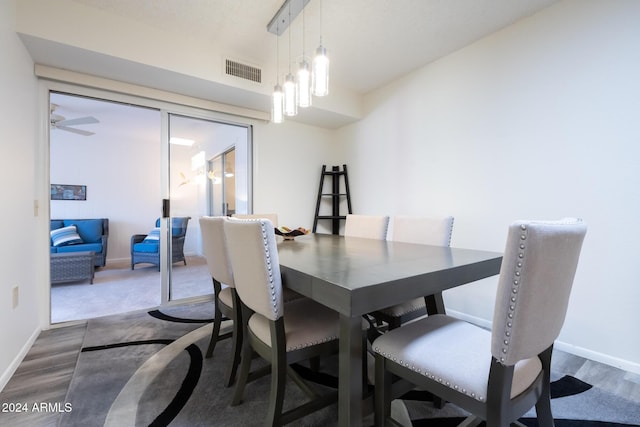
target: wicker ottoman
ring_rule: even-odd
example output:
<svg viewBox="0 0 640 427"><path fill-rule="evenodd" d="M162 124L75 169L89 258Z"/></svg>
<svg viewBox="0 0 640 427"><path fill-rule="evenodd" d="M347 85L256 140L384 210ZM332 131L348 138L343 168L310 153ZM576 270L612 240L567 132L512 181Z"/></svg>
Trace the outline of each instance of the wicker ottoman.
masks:
<svg viewBox="0 0 640 427"><path fill-rule="evenodd" d="M73 252L71 253L52 253L50 261L50 276L52 284L66 282L83 280L88 279L93 285L94 273L94 252Z"/></svg>

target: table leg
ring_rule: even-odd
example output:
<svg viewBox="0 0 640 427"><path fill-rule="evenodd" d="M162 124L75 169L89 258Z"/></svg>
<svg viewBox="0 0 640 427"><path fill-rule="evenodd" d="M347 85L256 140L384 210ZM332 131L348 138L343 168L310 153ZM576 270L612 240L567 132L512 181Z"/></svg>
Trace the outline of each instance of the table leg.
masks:
<svg viewBox="0 0 640 427"><path fill-rule="evenodd" d="M363 392L362 367L362 356L363 352L362 333L362 321L360 316L352 317L340 314L339 385L338 406L339 426L355 426L360 427L362 423Z"/></svg>
<svg viewBox="0 0 640 427"><path fill-rule="evenodd" d="M442 292L437 293L432 295L425 296L425 301L428 315L441 314L446 314L446 312L443 299Z"/></svg>

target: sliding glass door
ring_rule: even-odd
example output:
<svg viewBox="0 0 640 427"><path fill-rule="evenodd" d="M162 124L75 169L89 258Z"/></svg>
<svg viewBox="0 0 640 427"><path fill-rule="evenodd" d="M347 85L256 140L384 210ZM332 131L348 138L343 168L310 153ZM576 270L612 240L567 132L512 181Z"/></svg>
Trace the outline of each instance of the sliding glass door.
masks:
<svg viewBox="0 0 640 427"><path fill-rule="evenodd" d="M102 91L51 83L46 86L46 98L50 115L48 187L83 188L82 197L53 196L48 210L53 224L64 224L64 220L108 219L104 264L96 265L93 279L61 276L56 268L50 275L55 282L50 286L51 308L51 324L156 307L178 300L211 298L211 280L203 255L199 219L203 215L231 214L238 209L246 212L251 202L251 126L231 122L209 111ZM52 256L57 262L80 263L80 256ZM142 240L158 231L157 252L152 253L153 239ZM87 234L85 243L98 243ZM134 256L138 243L142 256ZM72 252L73 247L60 252Z"/></svg>
<svg viewBox="0 0 640 427"><path fill-rule="evenodd" d="M248 171L249 159L246 154L241 157L235 155L237 151L247 153L249 133L247 127L232 125L208 119L170 113L168 117L169 125L169 159L170 219L166 217L167 228L172 237L171 257L167 263L169 282L169 300L198 297L212 293L211 280L202 251L202 238L199 226L199 217L206 215L230 215L234 213L237 206L245 206L246 202L238 201L238 195L247 195L249 191L247 187L249 180L246 176L236 179L236 169ZM183 241L175 237L182 235L181 224L187 224ZM242 183L242 188L238 188L238 183Z"/></svg>

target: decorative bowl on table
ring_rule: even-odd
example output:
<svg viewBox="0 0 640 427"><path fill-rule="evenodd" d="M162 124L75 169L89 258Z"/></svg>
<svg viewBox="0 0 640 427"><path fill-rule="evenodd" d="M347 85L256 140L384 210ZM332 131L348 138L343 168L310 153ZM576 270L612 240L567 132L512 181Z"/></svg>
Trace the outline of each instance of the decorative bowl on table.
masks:
<svg viewBox="0 0 640 427"><path fill-rule="evenodd" d="M305 235L310 233L310 230L302 227L299 227L295 229L291 229L282 225L281 227L275 228L275 234L282 236L286 240L293 240L297 236Z"/></svg>

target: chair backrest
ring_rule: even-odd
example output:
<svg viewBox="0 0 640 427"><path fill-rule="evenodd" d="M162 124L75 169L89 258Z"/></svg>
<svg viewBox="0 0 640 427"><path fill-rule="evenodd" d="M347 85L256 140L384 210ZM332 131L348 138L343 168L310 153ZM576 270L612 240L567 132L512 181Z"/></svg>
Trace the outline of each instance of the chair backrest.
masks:
<svg viewBox="0 0 640 427"><path fill-rule="evenodd" d="M271 221L274 227L278 227L278 215L275 213L267 213L265 214L233 214L234 219L235 218L242 219L267 219Z"/></svg>
<svg viewBox="0 0 640 427"><path fill-rule="evenodd" d="M493 356L503 364L509 366L513 365L520 360L536 356L552 345L559 334L565 319L568 303L582 245L586 232L586 224L578 219L567 218L559 221L516 221L509 228L508 235L500 273L493 320L491 352Z"/></svg>
<svg viewBox="0 0 640 427"><path fill-rule="evenodd" d="M254 311L271 320L278 320L283 315L283 300L280 270L274 227L271 221L267 219L231 219L224 223L228 252L233 271L236 290L243 303Z"/></svg>
<svg viewBox="0 0 640 427"><path fill-rule="evenodd" d="M229 260L225 233L224 230L224 223L229 220L225 216L209 217L204 216L199 219L203 245L203 251L210 274L214 279L231 287L234 287L233 271Z"/></svg>
<svg viewBox="0 0 640 427"><path fill-rule="evenodd" d="M189 221L192 217L172 217L171 220L171 232L173 237L181 237L186 235L187 227ZM156 227L160 227L161 218L156 219Z"/></svg>
<svg viewBox="0 0 640 427"><path fill-rule="evenodd" d="M394 216L391 233L391 240L395 241L440 246L450 246L454 220L453 216L439 217Z"/></svg>
<svg viewBox="0 0 640 427"><path fill-rule="evenodd" d="M348 214L346 218L344 235L350 237L358 237L382 240L386 240L387 230L389 222L389 217L387 216L359 215L353 214Z"/></svg>

